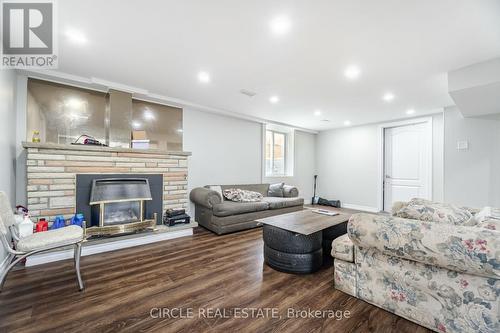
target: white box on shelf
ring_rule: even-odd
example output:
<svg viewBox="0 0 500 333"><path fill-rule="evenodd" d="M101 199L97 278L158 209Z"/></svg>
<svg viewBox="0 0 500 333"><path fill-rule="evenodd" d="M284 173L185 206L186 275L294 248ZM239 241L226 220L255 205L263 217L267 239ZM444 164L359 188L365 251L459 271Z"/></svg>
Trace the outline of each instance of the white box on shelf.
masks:
<svg viewBox="0 0 500 333"><path fill-rule="evenodd" d="M132 140L131 143L133 149L149 149L150 140Z"/></svg>

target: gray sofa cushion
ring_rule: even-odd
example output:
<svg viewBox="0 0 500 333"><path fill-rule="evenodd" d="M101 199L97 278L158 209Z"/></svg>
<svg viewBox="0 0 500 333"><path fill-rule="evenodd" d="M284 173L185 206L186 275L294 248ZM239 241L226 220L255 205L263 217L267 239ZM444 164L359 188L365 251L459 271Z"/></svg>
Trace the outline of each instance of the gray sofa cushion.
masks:
<svg viewBox="0 0 500 333"><path fill-rule="evenodd" d="M271 197L283 197L283 188L285 184L283 183L278 183L276 184L271 184L269 187L268 196Z"/></svg>
<svg viewBox="0 0 500 333"><path fill-rule="evenodd" d="M269 209L269 203L264 201L258 202L239 202L225 201L222 203L213 205L213 215L220 217L224 217L234 215L254 212L261 211Z"/></svg>
<svg viewBox="0 0 500 333"><path fill-rule="evenodd" d="M296 206L300 206L304 204L304 199L302 198L290 198L270 197L264 197L261 202L266 202L269 204L269 208L272 209L279 209L283 208Z"/></svg>

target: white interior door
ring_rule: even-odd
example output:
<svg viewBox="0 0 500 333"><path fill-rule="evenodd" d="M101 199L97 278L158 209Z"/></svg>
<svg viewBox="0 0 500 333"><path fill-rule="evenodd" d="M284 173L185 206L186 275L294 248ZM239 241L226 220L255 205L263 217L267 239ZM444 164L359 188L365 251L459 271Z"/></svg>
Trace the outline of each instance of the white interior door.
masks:
<svg viewBox="0 0 500 333"><path fill-rule="evenodd" d="M390 212L394 202L399 201L406 201L415 197L427 199L432 199L432 125L429 121L421 123L389 128L384 129L384 211Z"/></svg>

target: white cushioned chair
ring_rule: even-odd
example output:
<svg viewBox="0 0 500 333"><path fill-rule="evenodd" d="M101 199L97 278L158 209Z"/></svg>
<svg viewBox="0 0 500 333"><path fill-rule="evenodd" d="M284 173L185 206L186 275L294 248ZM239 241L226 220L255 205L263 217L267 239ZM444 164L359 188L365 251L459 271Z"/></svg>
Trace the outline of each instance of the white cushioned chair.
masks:
<svg viewBox="0 0 500 333"><path fill-rule="evenodd" d="M0 240L8 255L7 259L9 264L4 272L0 272L0 293L2 289L8 273L20 261L33 254L58 248L73 245L74 247L74 260L78 283L80 291L84 289L84 285L81 277L80 268L81 245L85 238L85 229L78 226L69 226L62 228L34 234L20 239L14 226L15 220L8 198L4 192L0 192ZM11 236L14 241L15 249L11 246ZM9 237L8 229L11 235Z"/></svg>

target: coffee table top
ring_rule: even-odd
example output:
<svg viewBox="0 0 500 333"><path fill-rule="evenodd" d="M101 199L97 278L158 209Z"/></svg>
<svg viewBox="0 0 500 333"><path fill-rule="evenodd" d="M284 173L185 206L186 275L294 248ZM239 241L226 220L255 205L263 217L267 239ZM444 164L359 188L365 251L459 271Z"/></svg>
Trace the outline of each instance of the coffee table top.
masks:
<svg viewBox="0 0 500 333"><path fill-rule="evenodd" d="M316 213L309 209L304 210L255 220L258 222L305 235L309 235L322 230L348 221L351 216L350 214L339 213L338 215L332 216Z"/></svg>

